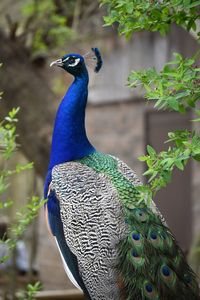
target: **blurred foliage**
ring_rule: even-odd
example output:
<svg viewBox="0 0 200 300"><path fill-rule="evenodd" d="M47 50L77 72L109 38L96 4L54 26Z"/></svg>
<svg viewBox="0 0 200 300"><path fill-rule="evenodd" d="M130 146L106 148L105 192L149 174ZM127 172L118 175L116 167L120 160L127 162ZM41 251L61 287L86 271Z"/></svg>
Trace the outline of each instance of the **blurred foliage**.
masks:
<svg viewBox="0 0 200 300"><path fill-rule="evenodd" d="M190 132L186 130L176 130L178 131L168 133L169 138L168 142L173 142L174 146L170 146L167 151L161 151L160 153L156 153L155 149L149 145L147 147L147 155L141 156L139 158L140 161L145 161L149 169L143 174L149 176L149 183L150 189L154 194L161 188L166 186L166 185L171 179L172 172L175 167L182 171L183 171L190 157L198 161L200 160L200 137L195 134L195 132Z"/></svg>
<svg viewBox="0 0 200 300"><path fill-rule="evenodd" d="M13 153L16 149L16 128L15 124L17 121L17 120L16 116L19 110L19 108L13 108L5 118L0 124L0 135L1 139L0 142L0 150L2 155L5 159L9 159L12 155Z"/></svg>
<svg viewBox="0 0 200 300"><path fill-rule="evenodd" d="M26 205L20 210L16 212L16 218L14 223L10 226L9 231L11 238L5 240L4 242L8 245L10 250L13 250L16 246L17 241L21 238L24 232L38 214L39 209L44 205L46 201L44 200L40 200L37 196L33 196L27 205Z"/></svg>
<svg viewBox="0 0 200 300"><path fill-rule="evenodd" d="M156 31L163 35L169 32L170 25L174 23L185 28L188 32L191 29L196 30L196 20L200 18L199 11L200 1L190 0L162 0L164 1L156 0L100 0L101 4L106 4L108 11L108 16L104 16L105 25L109 26L115 23L119 24L119 30L120 34L124 34L126 37L130 37L132 33L144 30L155 32Z"/></svg>
<svg viewBox="0 0 200 300"><path fill-rule="evenodd" d="M58 77L55 77L52 82L52 88L53 92L57 95L61 95L62 96L66 91L66 85L64 81L63 83L63 79Z"/></svg>
<svg viewBox="0 0 200 300"><path fill-rule="evenodd" d="M12 205L13 201L10 199L4 200L3 196L9 186L10 182L10 176L28 169L32 168L32 163L24 164L26 165L17 163L14 169L10 170L8 167L8 161L12 158L14 154L17 150L17 144L16 140L17 136L16 130L17 116L18 111L19 113L19 108L13 108L0 124L0 151L1 159L0 182L0 195L1 199L0 206L0 215L3 215L6 209ZM0 263L3 263L10 258L16 246L17 242L22 236L24 232L28 226L38 214L39 209L45 204L45 200L41 200L37 197L33 196L27 205L23 207L20 211L16 212L16 218L14 223L9 226L9 230L8 237L6 236L0 239L0 243L7 245L10 254L2 257L0 257ZM38 290L39 284L33 286L28 284L27 294L26 292L27 298L21 298L19 299L29 300L33 299L34 292Z"/></svg>
<svg viewBox="0 0 200 300"><path fill-rule="evenodd" d="M188 109L195 108L197 103L199 99L200 91L200 69L197 65L197 55L191 58L185 59L179 53L174 53L175 59L171 61L166 64L161 72L157 72L154 67L147 70L137 71L132 71L128 79L128 85L131 87L136 87L141 85L146 91L145 96L148 100L151 100L155 102L155 108L162 109L168 109L176 111L181 113L185 113ZM195 111L198 116L199 114L200 110L196 109Z"/></svg>
<svg viewBox="0 0 200 300"><path fill-rule="evenodd" d="M98 0L51 0L53 1L45 0L21 0L17 2L11 1L6 10L6 4L2 5L3 9L0 11L1 15L6 21L6 29L11 39L14 39L25 45L32 55L42 54L47 55L54 51L59 52L64 46L66 47L70 43L81 41L85 42L87 39L96 38L98 34L101 34L103 10L99 10L99 5ZM13 8L11 7L13 2Z"/></svg>
<svg viewBox="0 0 200 300"><path fill-rule="evenodd" d="M69 39L76 35L74 31L69 27L68 22L68 15L70 18L70 11L72 11L72 1L68 1L70 2L68 6L69 10L68 14L62 13L56 5L56 1L43 0L43 1L30 0L25 2L22 8L22 13L25 20L25 25L24 32L28 32L31 37L31 47L33 52L37 51L42 52L47 52L51 48L57 46L61 46Z"/></svg>
<svg viewBox="0 0 200 300"><path fill-rule="evenodd" d="M40 282L36 282L35 284L28 284L27 287L26 291L22 291L19 293L18 294L17 299L20 300L34 300L35 298L36 293L40 290L41 290L42 286Z"/></svg>
<svg viewBox="0 0 200 300"><path fill-rule="evenodd" d="M0 123L0 146L1 156L3 160L1 163L2 166L0 172L0 196L2 196L5 192L9 186L9 182L10 176L25 170L31 169L33 165L32 163L24 164L26 165L17 163L14 169L8 169L8 163L9 159L13 156L17 148L16 138L17 138L16 130L17 114L20 108L13 108L9 113L7 117ZM38 211L44 204L46 200L41 200L37 197L33 196L30 201L29 204L22 208L21 211L16 212L16 221L10 226L9 231L11 238L4 240L0 240L0 242L8 244L10 250L13 250L15 248L17 240L20 239L27 227L37 215ZM13 202L11 199L5 200L2 199L0 203L1 214L3 214L3 210L11 206ZM1 258L1 262L5 261L5 258Z"/></svg>
<svg viewBox="0 0 200 300"><path fill-rule="evenodd" d="M16 131L17 114L19 110L19 108L13 108L0 124L0 153L3 160L1 163L2 166L0 172L0 196L5 192L9 185L9 179L13 174L18 173L21 171L32 168L32 163L31 163L24 165L20 164L16 164L15 168L11 170L9 168L8 170L8 165L7 163L9 160L14 154L17 149L17 145L16 140L17 136ZM10 201L4 201L0 202L0 208L6 208L12 204L13 203L9 200Z"/></svg>

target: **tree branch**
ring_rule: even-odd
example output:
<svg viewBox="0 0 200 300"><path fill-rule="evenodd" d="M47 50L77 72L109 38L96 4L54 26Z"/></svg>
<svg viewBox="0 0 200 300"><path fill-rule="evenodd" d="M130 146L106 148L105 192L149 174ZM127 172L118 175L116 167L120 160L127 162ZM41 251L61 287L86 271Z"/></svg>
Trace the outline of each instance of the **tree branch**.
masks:
<svg viewBox="0 0 200 300"><path fill-rule="evenodd" d="M6 20L8 25L9 31L9 36L11 40L15 40L16 36L16 32L18 28L19 24L18 22L13 22L11 16L8 14L6 14L5 17Z"/></svg>

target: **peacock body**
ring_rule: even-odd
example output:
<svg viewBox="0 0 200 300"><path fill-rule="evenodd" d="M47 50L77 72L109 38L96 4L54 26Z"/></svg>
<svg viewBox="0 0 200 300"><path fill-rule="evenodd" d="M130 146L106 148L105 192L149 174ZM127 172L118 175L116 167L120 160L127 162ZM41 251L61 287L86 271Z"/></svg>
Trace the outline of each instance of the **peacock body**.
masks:
<svg viewBox="0 0 200 300"><path fill-rule="evenodd" d="M46 209L51 232L55 237L66 271L74 284L83 291L87 300L115 300L119 299L134 300L195 300L200 299L196 276L186 262L182 252L153 202L148 207L144 199L144 203L138 202L136 186L141 185L135 173L124 163L113 156L98 152L90 143L87 137L85 129L85 110L87 99L88 73L82 56L75 54L69 54L53 63L63 68L75 77L59 108L55 123L53 136L50 162L45 185L45 194L48 198ZM93 50L97 59L95 70L99 70L102 63L99 51L95 48Z"/></svg>

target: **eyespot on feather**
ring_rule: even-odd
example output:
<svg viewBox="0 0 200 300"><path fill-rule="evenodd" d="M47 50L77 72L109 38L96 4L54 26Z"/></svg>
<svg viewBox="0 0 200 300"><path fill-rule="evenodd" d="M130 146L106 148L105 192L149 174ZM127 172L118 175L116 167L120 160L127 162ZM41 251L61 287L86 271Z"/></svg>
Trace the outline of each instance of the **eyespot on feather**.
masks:
<svg viewBox="0 0 200 300"><path fill-rule="evenodd" d="M198 284L195 280L193 274L191 274L187 272L187 273L184 274L183 279L185 284L191 288L194 292L194 293L198 293L198 288L199 290Z"/></svg>
<svg viewBox="0 0 200 300"><path fill-rule="evenodd" d="M156 233L155 232L151 232L150 234L150 238L154 240L156 240L158 237Z"/></svg>
<svg viewBox="0 0 200 300"><path fill-rule="evenodd" d="M166 277L170 276L171 272L170 268L168 266L164 265L161 269L163 275Z"/></svg>
<svg viewBox="0 0 200 300"><path fill-rule="evenodd" d="M129 242L133 245L137 252L138 251L141 255L141 252L144 246L144 239L142 235L136 230L135 230L133 231L132 231L129 237Z"/></svg>
<svg viewBox="0 0 200 300"><path fill-rule="evenodd" d="M132 238L135 242L136 241L140 240L140 233L135 232L133 233L132 234Z"/></svg>
<svg viewBox="0 0 200 300"><path fill-rule="evenodd" d="M161 236L160 232L156 232L156 230L150 230L148 234L148 239L152 246L158 249L163 249L164 245L164 241L162 235Z"/></svg>
<svg viewBox="0 0 200 300"><path fill-rule="evenodd" d="M187 273L185 273L184 276L184 281L186 284L190 284L192 280L191 275Z"/></svg>
<svg viewBox="0 0 200 300"><path fill-rule="evenodd" d="M145 297L145 299L149 299L150 300L150 299L157 300L158 298L158 293L156 289L152 283L147 280L146 279L143 285L143 293Z"/></svg>
<svg viewBox="0 0 200 300"><path fill-rule="evenodd" d="M138 220L136 221L145 222L149 220L149 216L145 208L136 208L132 210L134 211L133 212L135 216L135 218Z"/></svg>
<svg viewBox="0 0 200 300"><path fill-rule="evenodd" d="M139 256L137 252L138 251L133 250L132 249L131 255L134 257L139 257Z"/></svg>
<svg viewBox="0 0 200 300"><path fill-rule="evenodd" d="M145 263L145 259L141 256L139 254L137 250L133 249L131 249L129 253L129 258L132 263L132 264L136 270L137 269L143 267L144 263Z"/></svg>
<svg viewBox="0 0 200 300"><path fill-rule="evenodd" d="M165 264L163 264L160 269L160 272L162 280L163 280L168 287L173 287L175 286L177 277L173 270L167 265Z"/></svg>
<svg viewBox="0 0 200 300"><path fill-rule="evenodd" d="M148 284L145 286L145 288L148 293L152 293L153 289L152 285Z"/></svg>

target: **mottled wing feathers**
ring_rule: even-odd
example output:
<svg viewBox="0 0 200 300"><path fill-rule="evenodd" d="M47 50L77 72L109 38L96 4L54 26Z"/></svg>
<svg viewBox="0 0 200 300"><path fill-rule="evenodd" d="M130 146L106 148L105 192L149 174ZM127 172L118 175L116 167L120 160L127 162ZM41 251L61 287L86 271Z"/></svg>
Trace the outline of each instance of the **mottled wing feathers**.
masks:
<svg viewBox="0 0 200 300"><path fill-rule="evenodd" d="M73 284L78 288L81 288L88 297L88 300L90 299L89 296L88 292L81 277L79 273L77 260L75 255L72 252L68 246L66 242L63 229L63 225L60 216L60 208L59 201L54 190L50 186L48 196L48 201L45 210L47 212L48 216L48 226L51 231L52 235L54 236L64 264L65 270Z"/></svg>
<svg viewBox="0 0 200 300"><path fill-rule="evenodd" d="M119 299L119 294L117 286L117 274L116 270L117 260L117 246L120 240L125 237L127 228L124 222L124 217L121 203L119 202L117 192L104 174L98 173L90 168L77 162L71 162L54 167L52 175L52 189L55 190L56 194L59 199L61 219L63 224L64 233L67 244L72 252L76 256L78 263L79 271L85 285L91 296L91 299L111 299L115 300Z"/></svg>

